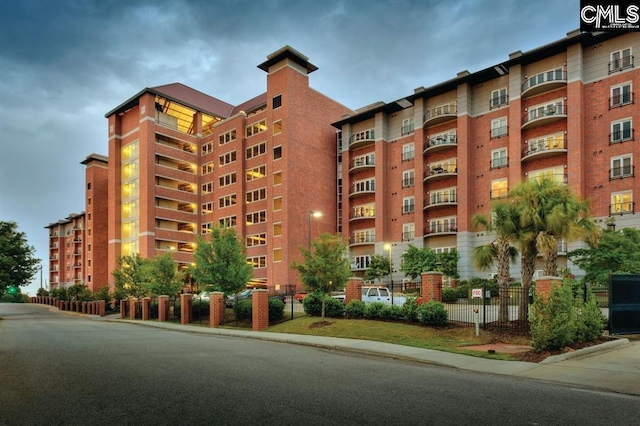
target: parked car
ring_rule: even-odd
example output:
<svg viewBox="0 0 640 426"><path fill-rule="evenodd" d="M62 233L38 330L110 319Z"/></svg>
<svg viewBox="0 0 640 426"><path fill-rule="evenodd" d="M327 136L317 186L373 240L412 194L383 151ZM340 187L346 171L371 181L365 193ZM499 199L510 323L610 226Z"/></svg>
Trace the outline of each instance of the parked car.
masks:
<svg viewBox="0 0 640 426"><path fill-rule="evenodd" d="M231 295L226 298L225 303L226 308L233 308L237 300L252 299L252 289L246 289L241 292L235 295ZM280 295L274 295L269 297L269 300L280 300L286 304L286 296Z"/></svg>
<svg viewBox="0 0 640 426"><path fill-rule="evenodd" d="M331 297L340 301L344 304L346 300L346 296L344 292L331 292L330 295Z"/></svg>
<svg viewBox="0 0 640 426"><path fill-rule="evenodd" d="M205 291L198 294L194 294L192 297L193 300L196 301L198 300L204 302L209 302L210 300L210 293L207 291Z"/></svg>
<svg viewBox="0 0 640 426"><path fill-rule="evenodd" d="M296 300L302 303L304 299L307 295L307 293L305 292L298 292L293 296L294 300Z"/></svg>
<svg viewBox="0 0 640 426"><path fill-rule="evenodd" d="M369 286L362 286L362 301L367 304L375 302L379 302L383 303L387 305L392 305L392 304L400 306L404 304L406 300L405 296L393 295L393 304L392 301L392 293L387 287Z"/></svg>

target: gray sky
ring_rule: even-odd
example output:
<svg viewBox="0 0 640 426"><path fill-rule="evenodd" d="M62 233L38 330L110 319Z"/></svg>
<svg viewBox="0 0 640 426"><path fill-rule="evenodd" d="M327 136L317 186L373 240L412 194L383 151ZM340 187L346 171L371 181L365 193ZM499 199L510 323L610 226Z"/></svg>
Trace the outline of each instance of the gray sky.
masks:
<svg viewBox="0 0 640 426"><path fill-rule="evenodd" d="M427 87L455 77L460 70L476 71L508 59L509 52L530 50L560 39L579 27L579 0L538 0L532 3L519 0L351 0L152 0L0 0L0 220L16 221L43 262L47 278L48 234L45 225L84 209L84 167L80 163L89 153L107 154L107 122L104 114L144 88L178 81L236 106L266 90L266 74L256 67L274 51L287 44L306 55L320 69L310 76L310 86L354 110L377 101L389 102L413 93L416 87ZM34 294L40 284L39 277L24 291Z"/></svg>

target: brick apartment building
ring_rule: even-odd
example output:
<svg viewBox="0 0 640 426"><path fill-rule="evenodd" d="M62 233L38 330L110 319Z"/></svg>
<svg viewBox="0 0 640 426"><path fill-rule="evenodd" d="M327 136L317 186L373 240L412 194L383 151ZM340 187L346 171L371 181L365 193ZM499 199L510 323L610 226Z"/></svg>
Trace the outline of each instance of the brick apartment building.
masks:
<svg viewBox="0 0 640 426"><path fill-rule="evenodd" d="M563 39L528 52L513 52L507 61L474 73L460 72L455 78L428 88L417 88L412 94L390 103L376 103L353 112L310 88L307 75L318 69L304 56L288 46L270 55L259 67L267 73L267 92L241 105L231 105L180 84L146 88L105 115L109 123L109 157L87 163L87 202L84 219L94 241L89 257L100 255L106 268L92 273L92 283L106 284L119 256L138 252L146 258L169 251L183 268L191 262L195 238L215 225L234 226L243 241L257 281L267 283L272 291L280 291L300 281L289 265L298 255L298 249L320 232L341 232L348 245L354 275L363 275L373 254L391 256L395 268L394 282L402 278L397 266L409 244L442 252L456 247L461 256L459 270L462 278L487 275L476 270L469 259L472 248L491 241L489 234L471 229L471 217L478 212L489 213L491 201L506 196L509 189L522 180L548 175L570 186L579 196L590 199L596 221L604 227L614 217L618 228L639 226L634 207L634 158L640 157L634 138L633 121L638 120L633 91L638 76L632 51L640 49L640 33L588 33L572 32ZM97 185L108 192L106 210L95 205ZM580 243L561 244L561 256ZM94 187L89 186L89 165L94 166ZM560 266L571 266L564 255ZM517 266L511 270L515 278L519 273Z"/></svg>

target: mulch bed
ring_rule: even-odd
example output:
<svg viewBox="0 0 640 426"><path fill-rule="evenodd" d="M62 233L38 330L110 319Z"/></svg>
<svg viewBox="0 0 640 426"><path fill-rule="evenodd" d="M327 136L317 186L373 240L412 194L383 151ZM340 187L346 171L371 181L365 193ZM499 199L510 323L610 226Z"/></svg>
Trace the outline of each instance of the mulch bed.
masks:
<svg viewBox="0 0 640 426"><path fill-rule="evenodd" d="M550 356L558 355L574 351L588 347L604 343L610 341L611 339L606 337L602 337L597 340L590 342L579 342L573 343L564 348L559 350L535 352L534 350L511 355L517 360L527 362L538 363Z"/></svg>

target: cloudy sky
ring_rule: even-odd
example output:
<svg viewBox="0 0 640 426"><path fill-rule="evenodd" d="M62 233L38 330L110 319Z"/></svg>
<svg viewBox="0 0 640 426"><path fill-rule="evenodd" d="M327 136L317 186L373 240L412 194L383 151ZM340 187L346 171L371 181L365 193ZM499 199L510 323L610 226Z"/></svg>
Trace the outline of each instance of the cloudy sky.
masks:
<svg viewBox="0 0 640 426"><path fill-rule="evenodd" d="M90 153L107 154L107 122L104 114L145 87L180 82L232 104L239 104L267 90L265 73L256 67L271 53L287 44L306 55L320 69L310 76L310 86L354 110L377 101L389 102L413 93L414 87L427 87L455 77L462 70L476 71L508 59L509 52L527 51L562 38L579 26L579 1L537 0L531 3L518 0L162 0L2 0L0 8L0 220L16 221L43 262L47 279L48 235L44 226L84 209L84 167L79 163ZM33 294L40 284L39 276L25 291Z"/></svg>

